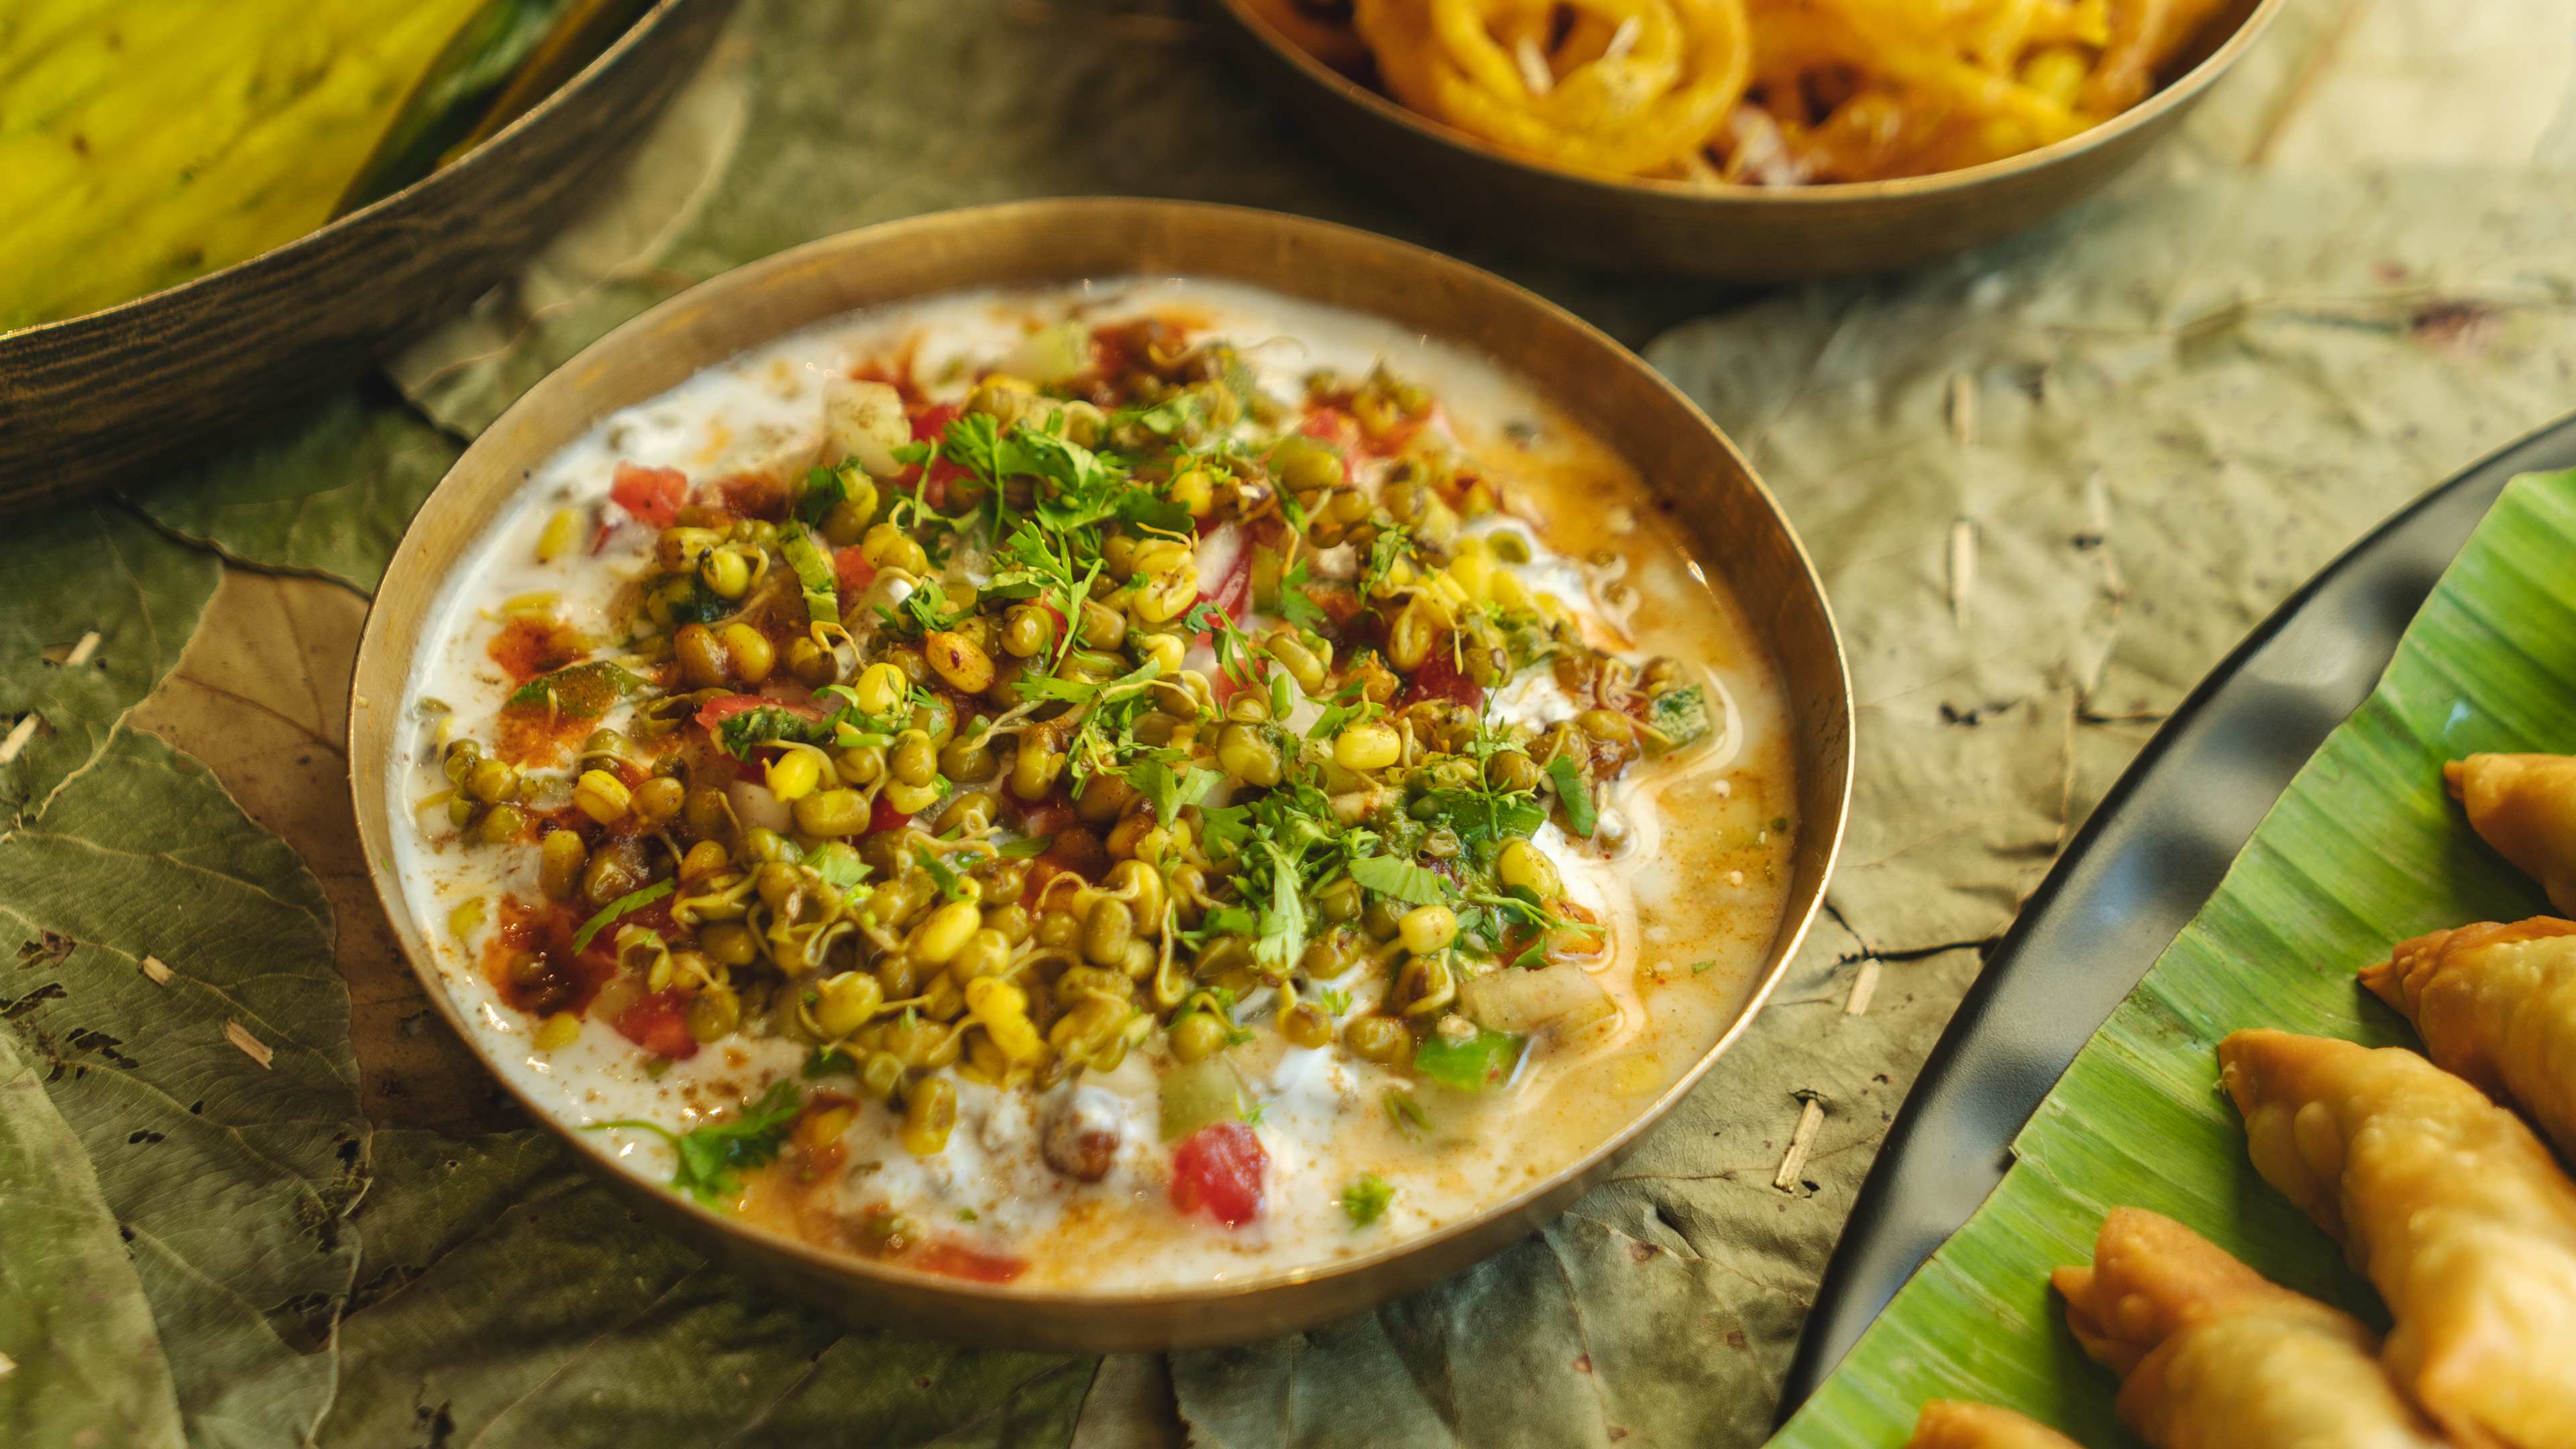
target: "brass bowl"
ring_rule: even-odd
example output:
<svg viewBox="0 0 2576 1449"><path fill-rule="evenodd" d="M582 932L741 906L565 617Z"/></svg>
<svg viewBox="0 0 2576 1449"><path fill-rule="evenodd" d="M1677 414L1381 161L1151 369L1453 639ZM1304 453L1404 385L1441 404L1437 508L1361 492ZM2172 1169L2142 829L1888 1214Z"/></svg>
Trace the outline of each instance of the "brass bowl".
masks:
<svg viewBox="0 0 2576 1449"><path fill-rule="evenodd" d="M589 180L606 173L705 57L735 0L662 0L561 88L471 152L394 194L243 262L109 308L0 334L0 511L22 509L93 491L146 465L270 418L298 399L354 375L395 345L460 310L556 231Z"/></svg>
<svg viewBox="0 0 2576 1449"><path fill-rule="evenodd" d="M606 336L540 383L483 433L424 504L393 557L366 621L355 672L348 750L356 820L372 880L413 969L452 1027L490 1064L487 1042L466 1029L395 875L387 783L397 766L400 704L440 586L535 467L611 412L656 396L716 362L816 321L863 307L971 287L1175 274L1241 282L1399 322L1495 359L1620 450L1660 494L1704 562L1729 583L1780 671L1794 724L1800 826L1785 917L1727 1032L1681 1080L1575 1165L1468 1220L1359 1259L1209 1287L1146 1293L1035 1291L966 1281L826 1251L710 1211L619 1169L598 1135L569 1129L523 1095L520 1102L659 1222L720 1258L812 1303L853 1318L987 1343L1086 1351L1151 1350L1235 1342L1311 1326L1433 1283L1538 1227L1600 1177L1627 1145L1671 1108L1750 1024L1818 909L1842 834L1852 769L1849 680L1823 589L1796 535L1733 445L1672 385L1597 330L1511 283L1423 249L1326 223L1237 208L1145 200L1050 200L977 208L875 226L804 245L702 283Z"/></svg>
<svg viewBox="0 0 2576 1449"><path fill-rule="evenodd" d="M1366 180L1463 237L1590 266L1632 268L1750 282L1772 282L1897 269L1984 244L2041 221L2109 183L2164 137L2255 42L2290 0L2234 0L2214 16L2152 95L2128 111L2067 140L1985 165L1923 177L1798 187L1713 187L1674 181L1598 177L1530 161L1423 115L1335 70L1287 39L1246 0L1215 0L1236 49L1330 152Z"/></svg>

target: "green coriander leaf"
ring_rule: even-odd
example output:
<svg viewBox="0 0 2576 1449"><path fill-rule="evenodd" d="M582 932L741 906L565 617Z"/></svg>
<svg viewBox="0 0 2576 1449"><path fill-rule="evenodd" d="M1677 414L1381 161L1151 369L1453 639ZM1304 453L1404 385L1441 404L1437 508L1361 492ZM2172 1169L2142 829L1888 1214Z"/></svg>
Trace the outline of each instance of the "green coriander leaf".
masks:
<svg viewBox="0 0 2576 1449"><path fill-rule="evenodd" d="M1230 805L1201 809L1200 839L1211 860L1222 861L1241 857L1249 841L1251 830L1251 811L1249 806Z"/></svg>
<svg viewBox="0 0 2576 1449"><path fill-rule="evenodd" d="M1383 707L1366 699L1361 682L1354 680L1342 686L1307 733L1308 739L1324 739L1336 734L1346 725L1375 717L1383 712Z"/></svg>
<svg viewBox="0 0 2576 1449"><path fill-rule="evenodd" d="M839 470L817 466L809 470L794 506L794 518L808 526L819 526L835 506L847 498L847 490Z"/></svg>
<svg viewBox="0 0 2576 1449"><path fill-rule="evenodd" d="M1044 854L1052 845L1055 838L1051 835L1010 840L998 847L998 856L1007 859L1020 859L1031 858Z"/></svg>
<svg viewBox="0 0 2576 1449"><path fill-rule="evenodd" d="M1384 1214L1394 1195L1394 1188L1379 1175L1364 1174L1344 1187L1340 1196L1340 1203L1354 1228L1365 1227L1375 1222Z"/></svg>
<svg viewBox="0 0 2576 1449"><path fill-rule="evenodd" d="M804 864L830 887L845 892L865 881L871 873L869 867L854 848L842 842L832 841L817 846L805 856Z"/></svg>
<svg viewBox="0 0 2576 1449"><path fill-rule="evenodd" d="M899 633L917 636L948 629L965 617L971 610L953 608L945 590L926 584L911 589L894 609L879 605L877 613Z"/></svg>
<svg viewBox="0 0 2576 1449"><path fill-rule="evenodd" d="M1410 905L1433 905L1445 901L1449 895L1447 883L1440 875L1414 862L1387 855L1371 855L1351 860L1348 869L1351 879L1367 889Z"/></svg>
<svg viewBox="0 0 2576 1449"><path fill-rule="evenodd" d="M1230 617L1213 600L1201 600L1185 613L1182 621L1183 631L1192 634L1212 634L1230 622Z"/></svg>
<svg viewBox="0 0 2576 1449"><path fill-rule="evenodd" d="M619 897L600 909L576 931L573 941L575 951L585 950L599 933L619 918L671 894L676 883L672 880L665 879Z"/></svg>
<svg viewBox="0 0 2576 1449"><path fill-rule="evenodd" d="M1260 929L1254 945L1255 961L1283 975L1294 967L1306 946L1305 915L1299 889L1300 877L1294 863L1275 842L1268 847L1273 863L1271 874L1271 901L1260 913Z"/></svg>
<svg viewBox="0 0 2576 1449"><path fill-rule="evenodd" d="M1157 820L1169 822L1174 817L1179 780L1163 755L1170 752L1159 751L1129 764L1121 773L1132 789L1154 806Z"/></svg>
<svg viewBox="0 0 2576 1449"><path fill-rule="evenodd" d="M780 706L760 706L731 715L718 722L714 732L717 746L737 759L748 758L752 750L761 745L786 742L820 745L835 741L837 731L828 721L814 720Z"/></svg>
<svg viewBox="0 0 2576 1449"><path fill-rule="evenodd" d="M589 719L603 715L614 702L644 687L644 679L608 661L593 661L569 666L538 677L518 687L507 699L506 706L523 708L549 706L566 717Z"/></svg>
<svg viewBox="0 0 2576 1449"><path fill-rule="evenodd" d="M1555 784L1572 834L1589 839L1597 823L1597 812L1590 782L1571 756L1560 754L1548 764L1547 773Z"/></svg>
<svg viewBox="0 0 2576 1449"><path fill-rule="evenodd" d="M1307 561L1301 559L1291 567L1281 581L1277 601L1277 614L1292 626L1306 630L1320 630L1328 624L1329 617L1307 592L1305 586L1312 581Z"/></svg>
<svg viewBox="0 0 2576 1449"><path fill-rule="evenodd" d="M1389 1089L1384 1098L1385 1108L1392 1124L1408 1135L1418 1132L1427 1132L1431 1126L1426 1112L1419 1100L1410 1090L1400 1089Z"/></svg>
<svg viewBox="0 0 2576 1449"><path fill-rule="evenodd" d="M1426 790L1416 806L1416 817L1431 825L1446 825L1463 841L1475 845L1489 845L1505 839L1531 836L1545 821L1547 814L1532 795L1450 787Z"/></svg>
<svg viewBox="0 0 2576 1449"><path fill-rule="evenodd" d="M916 843L913 848L916 861L933 880L943 897L952 902L966 899L974 890L960 874L922 844Z"/></svg>
<svg viewBox="0 0 2576 1449"><path fill-rule="evenodd" d="M1192 516L1184 506L1157 496L1142 488L1122 490L1117 496L1114 517L1142 529L1166 533L1185 532L1192 524Z"/></svg>
<svg viewBox="0 0 2576 1449"><path fill-rule="evenodd" d="M939 442L938 455L944 460L966 471L988 488L997 487L1003 474L1000 459L1001 446L999 420L989 413L962 413L948 423Z"/></svg>
<svg viewBox="0 0 2576 1449"><path fill-rule="evenodd" d="M1254 913L1240 906L1227 906L1208 913L1203 922L1203 934L1211 937L1250 935L1257 929L1258 921Z"/></svg>
<svg viewBox="0 0 2576 1449"><path fill-rule="evenodd" d="M1397 563L1411 558L1415 548L1411 530L1403 525L1389 523L1381 526L1371 546L1369 562L1359 584L1359 592L1364 597L1373 595L1378 585L1388 582Z"/></svg>
<svg viewBox="0 0 2576 1449"><path fill-rule="evenodd" d="M1221 772L1201 767L1192 767L1176 773L1164 756L1167 752L1156 752L1130 765L1122 772L1131 787L1153 804L1157 820L1167 822L1177 819L1179 810L1196 803L1224 778Z"/></svg>
<svg viewBox="0 0 2576 1449"><path fill-rule="evenodd" d="M740 1190L738 1171L765 1165L776 1159L785 1142L788 1126L803 1108L802 1094L793 1081L782 1077L730 1119L677 1135L661 1125L638 1119L627 1119L591 1124L592 1129L622 1128L652 1132L671 1144L678 1158L672 1187L710 1205L720 1204Z"/></svg>

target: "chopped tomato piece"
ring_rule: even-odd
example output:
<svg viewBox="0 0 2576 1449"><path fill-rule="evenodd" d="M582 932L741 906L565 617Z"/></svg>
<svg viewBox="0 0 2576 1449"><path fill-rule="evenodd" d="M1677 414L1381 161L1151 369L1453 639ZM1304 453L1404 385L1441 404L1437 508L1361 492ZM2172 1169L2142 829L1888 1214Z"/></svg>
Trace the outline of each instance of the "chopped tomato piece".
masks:
<svg viewBox="0 0 2576 1449"><path fill-rule="evenodd" d="M1028 1269L1027 1261L1010 1255L987 1252L950 1240L927 1243L905 1260L911 1266L930 1272L982 1282L1006 1283L1013 1281Z"/></svg>
<svg viewBox="0 0 2576 1449"><path fill-rule="evenodd" d="M1299 431L1307 436L1319 439L1336 447L1341 452L1345 483L1352 480L1352 459L1362 445L1362 434L1356 419L1342 409L1331 407L1319 407L1310 411L1300 424Z"/></svg>
<svg viewBox="0 0 2576 1449"><path fill-rule="evenodd" d="M1333 627L1338 630L1351 628L1353 622L1366 610L1366 602L1351 584L1335 580L1310 581L1304 588L1306 596L1324 611Z"/></svg>
<svg viewBox="0 0 2576 1449"><path fill-rule="evenodd" d="M1118 329L1107 327L1094 328L1090 341L1091 373L1102 380L1118 379L1130 369L1133 361L1125 333Z"/></svg>
<svg viewBox="0 0 2576 1449"><path fill-rule="evenodd" d="M864 592L873 582L877 572L858 545L836 549L833 558L837 589L845 602Z"/></svg>
<svg viewBox="0 0 2576 1449"><path fill-rule="evenodd" d="M1241 1123L1220 1121L1202 1127L1181 1142L1175 1152L1169 1195L1174 1208L1185 1215L1203 1209L1230 1229L1257 1217L1263 1206L1266 1154L1251 1128Z"/></svg>
<svg viewBox="0 0 2576 1449"><path fill-rule="evenodd" d="M1073 825L1077 819L1071 804L1060 801L1051 800L1044 803L1025 807L1022 814L1022 832L1030 838L1048 838Z"/></svg>
<svg viewBox="0 0 2576 1449"><path fill-rule="evenodd" d="M937 445L950 423L962 415L963 407L954 403L942 403L930 407L912 418L912 435L915 441ZM922 490L925 501L934 509L947 508L949 483L967 475L965 470L943 459L934 459ZM921 475L917 467L906 467L892 480L898 488L908 488Z"/></svg>
<svg viewBox="0 0 2576 1449"><path fill-rule="evenodd" d="M1419 418L1400 419L1383 431L1379 436L1365 444L1366 450L1375 456L1394 456L1402 453L1416 435L1429 425L1436 414L1436 410Z"/></svg>
<svg viewBox="0 0 2576 1449"><path fill-rule="evenodd" d="M1046 833L1052 842L1044 852L1031 859L1022 903L1035 909L1056 879L1069 876L1081 884L1098 880L1113 864L1101 839L1094 830L1069 820ZM1033 836L1042 832L1031 830Z"/></svg>
<svg viewBox="0 0 2576 1449"><path fill-rule="evenodd" d="M647 467L621 462L615 470L611 491L611 499L638 520L656 528L670 527L675 521L689 491L686 475L676 469Z"/></svg>
<svg viewBox="0 0 2576 1449"><path fill-rule="evenodd" d="M726 478L718 485L730 511L744 517L778 521L787 517L793 494L783 479L764 473L745 473Z"/></svg>
<svg viewBox="0 0 2576 1449"><path fill-rule="evenodd" d="M897 809L881 793L874 802L866 834L899 829L908 824L912 818L911 814Z"/></svg>
<svg viewBox="0 0 2576 1449"><path fill-rule="evenodd" d="M1409 703L1429 699L1447 699L1472 709L1482 706L1484 687L1457 669L1453 655L1444 639L1411 677L1407 692Z"/></svg>
<svg viewBox="0 0 2576 1449"><path fill-rule="evenodd" d="M1081 876L1086 880L1095 878L1108 870L1112 861L1098 832L1076 823L1052 832L1052 844L1038 859Z"/></svg>
<svg viewBox="0 0 2576 1449"><path fill-rule="evenodd" d="M1068 873L1060 866L1041 855L1029 862L1020 904L1035 913L1046 894L1047 885L1057 876Z"/></svg>
<svg viewBox="0 0 2576 1449"><path fill-rule="evenodd" d="M942 403L927 408L911 419L912 436L915 441L936 442L943 436L948 425L963 414L962 406L954 403Z"/></svg>
<svg viewBox="0 0 2576 1449"><path fill-rule="evenodd" d="M621 1011L612 1023L615 1029L644 1050L668 1059L685 1060L695 1055L700 1046L684 1021L687 995L675 988L645 995Z"/></svg>

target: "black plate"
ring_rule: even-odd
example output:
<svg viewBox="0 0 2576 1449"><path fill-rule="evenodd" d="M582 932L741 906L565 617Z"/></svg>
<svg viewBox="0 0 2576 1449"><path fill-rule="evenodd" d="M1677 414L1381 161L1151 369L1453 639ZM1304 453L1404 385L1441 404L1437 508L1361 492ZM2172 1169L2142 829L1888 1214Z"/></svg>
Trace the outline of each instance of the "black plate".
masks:
<svg viewBox="0 0 2576 1449"><path fill-rule="evenodd" d="M2197 687L2118 780L1997 947L1933 1051L1874 1163L1826 1271L1787 1377L1779 1415L1783 1421L1821 1384L1906 1280L1998 1187L2012 1161L2009 1145L2087 1041L2213 893L2257 825L2330 732L2374 690L2405 629L2507 482L2520 473L2576 467L2576 417L2497 453L2397 513L2294 594Z"/></svg>

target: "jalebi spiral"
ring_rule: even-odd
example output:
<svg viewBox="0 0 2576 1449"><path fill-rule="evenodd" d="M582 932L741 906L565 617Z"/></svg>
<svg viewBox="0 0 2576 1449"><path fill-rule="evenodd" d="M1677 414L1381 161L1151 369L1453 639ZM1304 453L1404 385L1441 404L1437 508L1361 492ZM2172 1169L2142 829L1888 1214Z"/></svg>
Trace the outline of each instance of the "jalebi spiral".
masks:
<svg viewBox="0 0 2576 1449"><path fill-rule="evenodd" d="M1702 147L1742 97L1751 71L1753 45L1743 0L1356 0L1354 21L1388 88L1403 102L1495 145L1578 171L1632 176L1671 167Z"/></svg>

